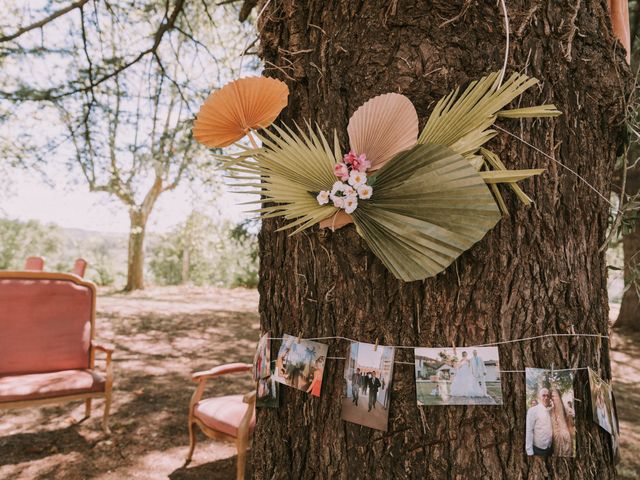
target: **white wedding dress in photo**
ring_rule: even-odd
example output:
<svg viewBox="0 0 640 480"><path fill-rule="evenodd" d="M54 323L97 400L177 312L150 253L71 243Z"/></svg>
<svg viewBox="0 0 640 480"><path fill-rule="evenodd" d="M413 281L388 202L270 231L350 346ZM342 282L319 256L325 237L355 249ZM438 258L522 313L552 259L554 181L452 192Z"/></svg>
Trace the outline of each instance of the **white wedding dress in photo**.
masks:
<svg viewBox="0 0 640 480"><path fill-rule="evenodd" d="M451 384L450 391L450 396L459 397L481 397L485 396L478 380L473 376L470 365L468 360L461 360L456 370L456 372Z"/></svg>

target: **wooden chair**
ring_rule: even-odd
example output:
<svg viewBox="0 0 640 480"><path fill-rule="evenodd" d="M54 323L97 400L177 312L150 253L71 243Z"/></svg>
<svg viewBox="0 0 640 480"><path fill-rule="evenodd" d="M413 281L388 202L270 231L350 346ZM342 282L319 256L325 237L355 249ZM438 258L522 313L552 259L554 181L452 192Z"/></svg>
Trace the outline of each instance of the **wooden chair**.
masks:
<svg viewBox="0 0 640 480"><path fill-rule="evenodd" d="M71 272L81 278L84 278L85 273L87 265L87 263L84 259L80 258L79 258L75 260L74 266Z"/></svg>
<svg viewBox="0 0 640 480"><path fill-rule="evenodd" d="M29 271L43 271L45 261L43 257L31 256L26 259L25 263L24 270Z"/></svg>
<svg viewBox="0 0 640 480"><path fill-rule="evenodd" d="M111 402L113 375L111 360L113 346L94 340L96 293L95 285L72 274L34 271L24 272L0 271L0 410L79 400L85 400L85 411L87 418L91 411L91 402L93 398L105 397L105 404L102 425L105 432L109 434L108 419ZM106 353L105 375L98 373L94 368L96 350Z"/></svg>
<svg viewBox="0 0 640 480"><path fill-rule="evenodd" d="M234 363L216 367L210 370L194 373L191 378L199 383L191 399L189 407L188 423L190 446L185 465L190 463L196 443L196 432L194 426L197 425L208 437L235 442L238 453L237 468L237 480L244 480L245 473L246 455L250 436L255 425L255 390L244 395L231 395L202 399L207 380L228 374L251 372L252 364Z"/></svg>

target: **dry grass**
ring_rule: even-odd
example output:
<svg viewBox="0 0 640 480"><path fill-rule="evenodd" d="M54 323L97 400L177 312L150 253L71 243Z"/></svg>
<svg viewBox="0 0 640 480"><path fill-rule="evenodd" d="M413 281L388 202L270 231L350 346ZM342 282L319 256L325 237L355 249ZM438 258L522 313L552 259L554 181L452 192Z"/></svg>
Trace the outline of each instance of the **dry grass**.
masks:
<svg viewBox="0 0 640 480"><path fill-rule="evenodd" d="M102 401L95 401L93 417L78 424L84 413L82 403L0 412L0 479L163 479L220 479L235 478L234 446L200 437L193 461L186 470L182 468L188 445L186 424L187 406L195 385L188 379L193 371L232 361L250 361L258 334L257 294L254 290L202 288L157 288L129 295L102 293L99 298L97 327L98 337L115 342L116 389L111 418L112 435L109 439L102 434L99 425ZM640 478L640 391L640 338L616 338L613 342L612 363L622 431L622 462L618 469L622 479ZM251 381L246 375L241 383L239 377L211 382L210 394L239 393L251 389Z"/></svg>

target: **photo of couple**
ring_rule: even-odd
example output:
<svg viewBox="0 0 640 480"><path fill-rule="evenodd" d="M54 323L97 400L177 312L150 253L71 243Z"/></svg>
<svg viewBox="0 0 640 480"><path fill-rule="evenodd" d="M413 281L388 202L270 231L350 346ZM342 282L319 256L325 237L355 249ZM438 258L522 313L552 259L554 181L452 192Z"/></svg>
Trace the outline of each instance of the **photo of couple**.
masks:
<svg viewBox="0 0 640 480"><path fill-rule="evenodd" d="M366 343L352 343L349 349L345 369L345 393L342 403L342 419L354 423L380 430L386 431L388 423L388 409L390 397L390 390L393 371L394 347L378 346Z"/></svg>
<svg viewBox="0 0 640 480"><path fill-rule="evenodd" d="M324 367L328 349L328 345L322 343L301 339L285 334L277 357L275 370L272 375L275 381L309 393L319 398L321 389Z"/></svg>
<svg viewBox="0 0 640 480"><path fill-rule="evenodd" d="M534 368L526 368L526 384L527 406L525 441L525 447L527 455L570 457L575 456L575 417L573 384L574 374L570 371L558 371Z"/></svg>
<svg viewBox="0 0 640 480"><path fill-rule="evenodd" d="M415 348L415 368L417 401L418 405L502 405L502 394L498 347L455 347L453 348Z"/></svg>

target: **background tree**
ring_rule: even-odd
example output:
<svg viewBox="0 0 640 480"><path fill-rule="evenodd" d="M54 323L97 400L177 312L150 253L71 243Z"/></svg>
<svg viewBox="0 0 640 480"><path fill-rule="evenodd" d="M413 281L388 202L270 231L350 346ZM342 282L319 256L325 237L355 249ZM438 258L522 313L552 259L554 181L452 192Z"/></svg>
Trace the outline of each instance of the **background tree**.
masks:
<svg viewBox="0 0 640 480"><path fill-rule="evenodd" d="M185 177L203 173L198 167L198 155L204 153L190 141L191 122L198 106L215 86L231 75L239 61L247 26L236 21L240 6L228 1L222 6L191 0L137 0L133 2L88 1L65 2L50 0L30 6L17 2L9 5L9 21L0 27L0 61L3 67L0 77L0 123L12 126L0 135L0 145L4 145L8 160L28 165L59 169L64 162L69 169L71 182L85 182L91 191L106 193L121 202L128 212L130 220L128 268L126 290L144 288L144 242L147 222L160 195L176 188Z"/></svg>
<svg viewBox="0 0 640 480"><path fill-rule="evenodd" d="M547 333L572 331L607 334L608 318L605 257L599 249L606 237L609 204L557 164L507 135L492 140L492 147L511 168L547 168L547 173L524 183L536 204L526 208L506 191L510 215L444 273L423 282L403 283L395 279L366 247L352 226L333 232L313 230L291 237L277 230L280 220L265 220L260 236L260 308L262 329L277 337L289 333L312 337L336 335L384 344L409 345L470 345ZM342 361L329 360L319 400L292 389L282 389L281 408L259 410L253 449L270 454L253 456L256 478L533 478L599 479L615 477L608 436L591 419L587 400L576 411L578 452L575 460L527 458L524 448L526 401L524 374L503 374L504 407L423 408L416 405L412 351L398 350L395 372L387 433L340 421L340 401L344 383ZM369 97L391 91L402 92L412 100L424 121L435 101L457 86L501 67L505 34L496 2L405 1L401 2L335 0L328 9L326 2L279 0L270 2L260 22L261 53L269 73L286 80L291 90L289 105L282 118L286 123L316 121L325 132L336 128L345 146L348 116ZM508 67L541 79L540 89L524 95L522 106L552 102L565 113L557 119L499 123L578 172L607 198L623 126L629 82L624 53L613 39L606 2L522 1L509 2L512 39ZM610 379L608 346L586 338L565 338L500 346L503 370L523 370L527 366L591 366ZM586 372L577 371L576 398L588 399ZM348 345L334 340L329 355L342 356Z"/></svg>
<svg viewBox="0 0 640 480"><path fill-rule="evenodd" d="M182 111L186 107L174 86L164 84L162 75L157 74L155 85L147 86L145 82L140 82L134 104L129 98L131 91L124 93L118 78L114 79L115 89L107 89L93 108L102 112L98 123L87 123L77 131L67 110L62 112L76 152L76 160L91 191L108 193L118 199L128 210L130 221L126 291L144 288L144 244L147 222L160 195L177 187L189 168L196 166L199 151L190 140L190 123L185 121ZM99 132L107 125L107 135L102 137ZM143 110L140 105L148 105L151 109L150 113ZM130 111L126 108L127 104L136 106L136 110ZM151 90L151 95L147 96L147 90Z"/></svg>
<svg viewBox="0 0 640 480"><path fill-rule="evenodd" d="M172 285L191 283L198 285L238 286L253 287L257 286L258 268L256 226L250 223L234 225L230 222L221 220L199 211L193 211L183 224L177 226L174 230L163 236L152 246L150 266L156 280L159 284Z"/></svg>

